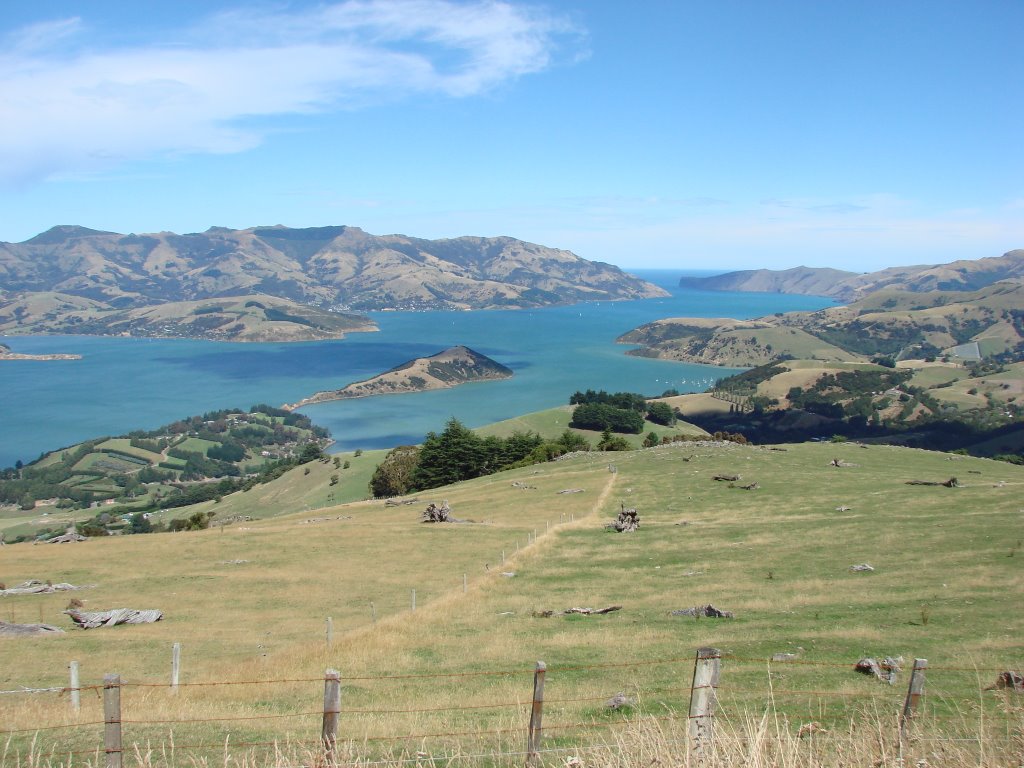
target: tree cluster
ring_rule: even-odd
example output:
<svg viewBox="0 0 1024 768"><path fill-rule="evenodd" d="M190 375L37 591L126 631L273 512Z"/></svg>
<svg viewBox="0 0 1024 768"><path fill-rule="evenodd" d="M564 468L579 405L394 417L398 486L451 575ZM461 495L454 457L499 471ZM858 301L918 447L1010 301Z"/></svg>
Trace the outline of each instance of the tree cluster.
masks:
<svg viewBox="0 0 1024 768"><path fill-rule="evenodd" d="M557 440L546 442L537 434L516 432L506 438L479 436L456 419L450 419L441 433L430 432L421 447L401 446L390 451L374 472L369 485L371 494L376 498L396 496L437 487L494 473L506 469L547 461L565 453L591 449L585 438L566 429Z"/></svg>

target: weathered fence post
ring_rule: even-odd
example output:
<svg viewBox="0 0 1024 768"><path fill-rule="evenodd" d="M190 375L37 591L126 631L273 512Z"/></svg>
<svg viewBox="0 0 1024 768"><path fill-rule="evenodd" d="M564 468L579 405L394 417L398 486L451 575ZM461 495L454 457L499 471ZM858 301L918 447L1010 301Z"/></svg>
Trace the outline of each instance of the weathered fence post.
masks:
<svg viewBox="0 0 1024 768"><path fill-rule="evenodd" d="M504 565L505 561L505 552L504 548L501 552L501 564Z"/></svg>
<svg viewBox="0 0 1024 768"><path fill-rule="evenodd" d="M416 608L416 590L412 588L411 593L411 611L415 612Z"/></svg>
<svg viewBox="0 0 1024 768"><path fill-rule="evenodd" d="M322 729L321 738L326 761L330 764L334 763L339 721L341 697L340 671L332 669L326 669L325 676Z"/></svg>
<svg viewBox="0 0 1024 768"><path fill-rule="evenodd" d="M900 737L903 738L907 724L915 715L919 701L924 692L925 680L925 671L927 667L927 659L915 658L905 702L900 718Z"/></svg>
<svg viewBox="0 0 1024 768"><path fill-rule="evenodd" d="M80 694L79 661L71 661L69 664L69 691L72 708L75 713L79 713L81 708Z"/></svg>
<svg viewBox="0 0 1024 768"><path fill-rule="evenodd" d="M533 700L528 734L527 753L527 766L533 765L538 761L542 730L543 700L543 693L546 670L546 664L542 661L538 661L535 669Z"/></svg>
<svg viewBox="0 0 1024 768"><path fill-rule="evenodd" d="M104 748L107 768L122 768L122 761L121 705L120 700L121 679L119 674L107 674L104 676L103 695L104 721Z"/></svg>
<svg viewBox="0 0 1024 768"><path fill-rule="evenodd" d="M172 693L177 693L179 684L180 668L181 645L178 641L172 644L171 682L171 687Z"/></svg>
<svg viewBox="0 0 1024 768"><path fill-rule="evenodd" d="M705 647L698 649L695 661L689 712L689 734L693 751L698 761L703 761L708 757L713 739L713 715L717 697L716 693L720 672L720 651L715 648Z"/></svg>
<svg viewBox="0 0 1024 768"><path fill-rule="evenodd" d="M371 609L371 613L372 623L376 623L377 619L375 603L371 601L370 604Z"/></svg>
<svg viewBox="0 0 1024 768"><path fill-rule="evenodd" d="M326 626L325 630L326 636L326 645L329 649L332 645L333 641L333 619L329 615L326 619Z"/></svg>
<svg viewBox="0 0 1024 768"><path fill-rule="evenodd" d="M468 584L467 575L465 572L463 575L463 594L467 593L468 589Z"/></svg>

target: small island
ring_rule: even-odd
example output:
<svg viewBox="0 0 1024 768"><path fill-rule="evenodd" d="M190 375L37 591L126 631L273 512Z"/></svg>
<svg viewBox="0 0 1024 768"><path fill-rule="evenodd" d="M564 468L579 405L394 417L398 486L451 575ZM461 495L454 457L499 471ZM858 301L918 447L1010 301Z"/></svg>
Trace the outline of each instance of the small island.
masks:
<svg viewBox="0 0 1024 768"><path fill-rule="evenodd" d="M0 344L0 361L7 360L20 360L41 361L64 360L76 360L81 359L81 355L64 353L35 355L18 353L12 352L10 348L4 344Z"/></svg>
<svg viewBox="0 0 1024 768"><path fill-rule="evenodd" d="M319 392L294 404L285 404L281 408L291 411L308 405L336 400L366 397L375 395L407 393L448 388L471 382L510 378L514 374L511 369L467 347L459 345L428 357L414 359L383 373L366 380L350 384L341 389Z"/></svg>

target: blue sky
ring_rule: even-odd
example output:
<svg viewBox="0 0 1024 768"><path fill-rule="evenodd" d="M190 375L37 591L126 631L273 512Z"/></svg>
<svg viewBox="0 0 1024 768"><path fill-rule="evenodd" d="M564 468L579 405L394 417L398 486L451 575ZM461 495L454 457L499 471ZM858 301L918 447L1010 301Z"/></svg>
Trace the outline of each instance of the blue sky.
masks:
<svg viewBox="0 0 1024 768"><path fill-rule="evenodd" d="M1019 0L800 2L566 0L546 3L404 0L241 3L210 1L42 0L5 5L0 24L0 241L22 241L58 223L129 233L283 224L290 226L355 225L375 234L515 236L629 268L720 269L809 265L861 270L991 256L1024 246L1024 83L1019 55L1024 6Z"/></svg>

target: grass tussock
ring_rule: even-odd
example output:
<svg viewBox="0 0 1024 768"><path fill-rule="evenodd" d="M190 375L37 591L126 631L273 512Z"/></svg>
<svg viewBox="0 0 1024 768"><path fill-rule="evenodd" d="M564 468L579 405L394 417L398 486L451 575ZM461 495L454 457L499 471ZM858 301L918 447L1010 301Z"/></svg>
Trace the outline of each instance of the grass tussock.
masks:
<svg viewBox="0 0 1024 768"><path fill-rule="evenodd" d="M902 735L897 720L866 711L845 721L826 726L816 720L794 721L771 707L716 719L710 740L697 744L687 731L687 717L676 715L638 715L604 723L595 718L574 731L546 732L532 763L541 768L737 768L862 768L1015 768L1024 762L1024 713L1018 708L1013 719L995 727L987 722L962 720L943 722L921 718L909 723ZM124 768L193 768L217 765L223 768L328 768L332 766L355 768L464 768L522 766L529 759L521 723L508 723L501 729L442 738L399 738L384 745L371 739L339 741L332 754L325 751L319 740L288 734L261 744L239 745L228 739L198 747L184 742L171 731L159 738L125 745L123 761ZM35 740L18 749L8 740L0 754L0 768L98 768L107 762L101 749L70 754Z"/></svg>

